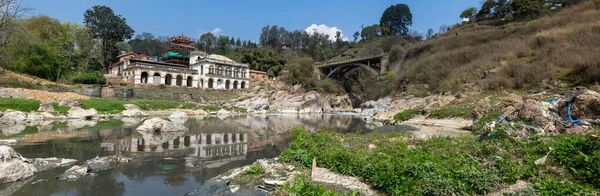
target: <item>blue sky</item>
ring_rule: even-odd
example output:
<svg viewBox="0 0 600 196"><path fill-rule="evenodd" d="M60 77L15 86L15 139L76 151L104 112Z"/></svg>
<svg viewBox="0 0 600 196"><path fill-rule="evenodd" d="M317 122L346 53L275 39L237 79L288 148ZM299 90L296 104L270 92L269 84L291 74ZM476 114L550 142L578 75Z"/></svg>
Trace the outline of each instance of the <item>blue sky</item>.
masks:
<svg viewBox="0 0 600 196"><path fill-rule="evenodd" d="M201 33L213 31L220 32L225 35L257 41L262 27L269 25L277 25L282 26L289 30L305 29L312 24L322 24L340 29L346 37L352 39L352 34L356 31L360 31L360 27L378 23L383 11L391 5L401 3L408 4L413 14L413 29L425 34L428 28L432 28L436 31L441 24L451 25L461 21L459 17L461 11L472 6L479 7L480 0L328 0L300 0L294 1L272 0L173 0L169 1L161 0L24 0L24 4L34 8L33 15L46 15L57 19L63 22L68 21L78 23L83 23L83 13L94 5L106 5L110 7L117 13L125 17L128 23L137 33L148 32L162 36L174 36L182 33L193 38L197 39Z"/></svg>

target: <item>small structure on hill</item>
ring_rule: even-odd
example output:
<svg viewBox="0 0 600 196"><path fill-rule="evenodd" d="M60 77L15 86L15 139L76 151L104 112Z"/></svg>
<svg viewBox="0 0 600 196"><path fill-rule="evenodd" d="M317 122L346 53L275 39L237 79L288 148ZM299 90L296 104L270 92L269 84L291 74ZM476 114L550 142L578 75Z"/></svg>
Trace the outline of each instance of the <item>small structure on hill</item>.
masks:
<svg viewBox="0 0 600 196"><path fill-rule="evenodd" d="M181 35L171 39L171 45L166 53L160 56L156 61L147 56L130 53L123 54L117 57L118 61L109 66L109 74L118 76L118 85L140 86L153 85L175 86L191 88L212 89L244 89L249 87L250 74L249 65L236 62L224 56L215 54L211 54L201 51L190 45L194 41L190 38ZM115 79L111 79L109 83L115 85Z"/></svg>

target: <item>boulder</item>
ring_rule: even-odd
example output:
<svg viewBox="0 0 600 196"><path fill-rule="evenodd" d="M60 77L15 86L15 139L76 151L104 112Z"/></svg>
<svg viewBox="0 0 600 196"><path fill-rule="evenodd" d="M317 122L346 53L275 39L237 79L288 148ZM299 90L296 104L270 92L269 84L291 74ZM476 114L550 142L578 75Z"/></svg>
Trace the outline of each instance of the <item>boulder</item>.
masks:
<svg viewBox="0 0 600 196"><path fill-rule="evenodd" d="M28 161L40 172L46 171L52 169L60 167L65 167L73 164L78 161L74 159L67 159L52 157L54 158L39 158L29 159Z"/></svg>
<svg viewBox="0 0 600 196"><path fill-rule="evenodd" d="M579 93L579 95L575 96L572 101L571 115L576 119L586 120L589 119L600 119L600 93L590 90L586 90Z"/></svg>
<svg viewBox="0 0 600 196"><path fill-rule="evenodd" d="M125 104L123 105L126 110L140 110L142 109L138 106L134 104Z"/></svg>
<svg viewBox="0 0 600 196"><path fill-rule="evenodd" d="M0 124L11 125L17 124L26 123L28 119L27 120L27 116L25 113L18 111L13 112L6 113L1 117L0 118Z"/></svg>
<svg viewBox="0 0 600 196"><path fill-rule="evenodd" d="M58 104L60 106L77 107L82 107L81 103L79 101L72 99L62 99L64 100L60 100Z"/></svg>
<svg viewBox="0 0 600 196"><path fill-rule="evenodd" d="M205 116L210 114L204 110L200 109L196 110L194 112L196 115Z"/></svg>
<svg viewBox="0 0 600 196"><path fill-rule="evenodd" d="M169 119L187 119L188 117L188 116L185 112L181 111L176 111L172 113L169 117Z"/></svg>
<svg viewBox="0 0 600 196"><path fill-rule="evenodd" d="M55 112L55 110L52 104L50 103L41 103L39 109L38 107L38 111L43 112Z"/></svg>
<svg viewBox="0 0 600 196"><path fill-rule="evenodd" d="M329 98L329 103L333 110L336 111L349 111L353 110L353 105L349 95L345 94L347 95L338 96L334 96Z"/></svg>
<svg viewBox="0 0 600 196"><path fill-rule="evenodd" d="M218 111L217 114L219 116L226 116L231 115L231 112L227 110L223 109L222 109Z"/></svg>
<svg viewBox="0 0 600 196"><path fill-rule="evenodd" d="M151 133L170 132L175 132L188 131L188 128L183 125L184 124L174 123L170 121L159 118L154 118L147 120L140 126L136 129L138 132L142 133Z"/></svg>
<svg viewBox="0 0 600 196"><path fill-rule="evenodd" d="M251 112L268 110L269 108L270 102L269 104L269 99L265 97L257 97L249 100L248 103L240 107L244 107L247 108L248 112Z"/></svg>
<svg viewBox="0 0 600 196"><path fill-rule="evenodd" d="M383 98L376 101L368 101L361 104L361 115L364 116L373 116L374 114L379 113L385 112L391 109L391 99L389 98Z"/></svg>
<svg viewBox="0 0 600 196"><path fill-rule="evenodd" d="M25 162L21 155L15 152L13 148L6 146L0 146L0 184L8 183L27 179L33 176L37 171L37 170L34 166L29 164Z"/></svg>
<svg viewBox="0 0 600 196"><path fill-rule="evenodd" d="M128 109L123 111L122 110L121 115L124 117L145 117L149 115L139 109L131 108Z"/></svg>
<svg viewBox="0 0 600 196"><path fill-rule="evenodd" d="M87 110L79 107L71 107L71 109L69 109L67 116L68 118L77 119L92 119L97 117L98 116L98 112L94 109L92 108Z"/></svg>
<svg viewBox="0 0 600 196"><path fill-rule="evenodd" d="M88 173L89 170L87 166L83 165L84 166L78 165L74 166L73 166L58 177L59 180L63 180L74 181L80 179L89 175L91 175L91 173Z"/></svg>
<svg viewBox="0 0 600 196"><path fill-rule="evenodd" d="M120 157L115 155L111 155L113 156L100 157L92 159L86 161L87 168L91 171L98 171L107 170L117 166L121 164L125 164L131 161L127 158Z"/></svg>
<svg viewBox="0 0 600 196"><path fill-rule="evenodd" d="M27 120L31 122L34 121L39 121L43 119L43 116L36 112L33 111L28 114L27 115Z"/></svg>

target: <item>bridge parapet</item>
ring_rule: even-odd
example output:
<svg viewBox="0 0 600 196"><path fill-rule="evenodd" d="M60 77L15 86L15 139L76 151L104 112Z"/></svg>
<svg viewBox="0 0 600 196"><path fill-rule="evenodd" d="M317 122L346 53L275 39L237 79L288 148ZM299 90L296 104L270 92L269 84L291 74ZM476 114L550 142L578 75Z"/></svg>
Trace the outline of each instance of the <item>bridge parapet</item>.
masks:
<svg viewBox="0 0 600 196"><path fill-rule="evenodd" d="M381 54L361 56L357 58L353 58L335 61L331 61L322 63L317 63L316 66L320 68L323 67L333 66L338 65L345 64L353 62L358 62L373 59L381 58L387 55L387 53L381 53Z"/></svg>

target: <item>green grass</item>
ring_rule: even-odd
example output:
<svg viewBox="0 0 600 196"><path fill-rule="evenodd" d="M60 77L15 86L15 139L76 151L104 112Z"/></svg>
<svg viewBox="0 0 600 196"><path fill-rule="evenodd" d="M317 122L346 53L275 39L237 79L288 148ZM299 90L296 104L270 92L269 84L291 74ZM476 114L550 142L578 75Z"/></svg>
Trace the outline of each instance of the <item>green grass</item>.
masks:
<svg viewBox="0 0 600 196"><path fill-rule="evenodd" d="M58 112L60 114L67 114L70 109L70 107L66 106L59 106L58 103L52 103L52 105L56 112Z"/></svg>
<svg viewBox="0 0 600 196"><path fill-rule="evenodd" d="M254 163L251 167L244 172L244 174L249 175L260 175L265 174L265 170L260 164L256 163Z"/></svg>
<svg viewBox="0 0 600 196"><path fill-rule="evenodd" d="M449 106L451 107L446 107L436 110L432 110L429 116L427 117L432 118L438 119L453 118L460 118L471 119L472 117L472 107L471 107Z"/></svg>
<svg viewBox="0 0 600 196"><path fill-rule="evenodd" d="M208 112L216 112L222 109L222 107L221 106L213 105L209 105L205 106L200 106L200 110L201 109Z"/></svg>
<svg viewBox="0 0 600 196"><path fill-rule="evenodd" d="M109 99L95 98L87 100L82 100L81 103L85 109L94 108L101 113L112 113L110 114L120 113L126 109L122 106L125 104L134 104L139 106L143 110L157 110L180 109L198 109L202 108L208 111L217 111L222 108L219 106L199 106L193 103L180 102L157 100L131 99L132 100Z"/></svg>
<svg viewBox="0 0 600 196"><path fill-rule="evenodd" d="M482 195L497 191L504 187L514 184L518 179L531 183L534 194L553 195L587 194L591 195L600 194L600 139L591 135L572 135L538 136L522 139L485 140L480 142L473 135L456 138L434 138L423 141L411 139L398 133L373 133L365 135L353 134L342 134L323 131L312 134L301 128L294 128L291 132L293 139L289 148L279 156L282 161L297 164L306 168L310 168L313 157L317 157L317 166L328 168L337 173L359 177L376 189L388 195ZM547 154L551 146L554 150L543 165L537 165L533 162ZM368 144L374 144L378 147L369 151ZM396 138L393 142L389 138ZM409 144L415 148L408 148Z"/></svg>
<svg viewBox="0 0 600 196"><path fill-rule="evenodd" d="M274 195L303 195L326 196L343 196L341 195L353 196L358 195L358 192L351 192L346 194L342 193L339 193L335 190L329 189L323 185L317 184L309 180L309 178L302 175L295 176L291 181L283 185L281 189L277 191Z"/></svg>
<svg viewBox="0 0 600 196"><path fill-rule="evenodd" d="M394 115L394 120L397 122L401 122L409 120L422 113L422 110L412 109L408 109Z"/></svg>
<svg viewBox="0 0 600 196"><path fill-rule="evenodd" d="M16 98L0 98L0 111L4 111L8 109L12 109L18 111L27 112L36 111L39 107L41 102L36 100L32 100Z"/></svg>

